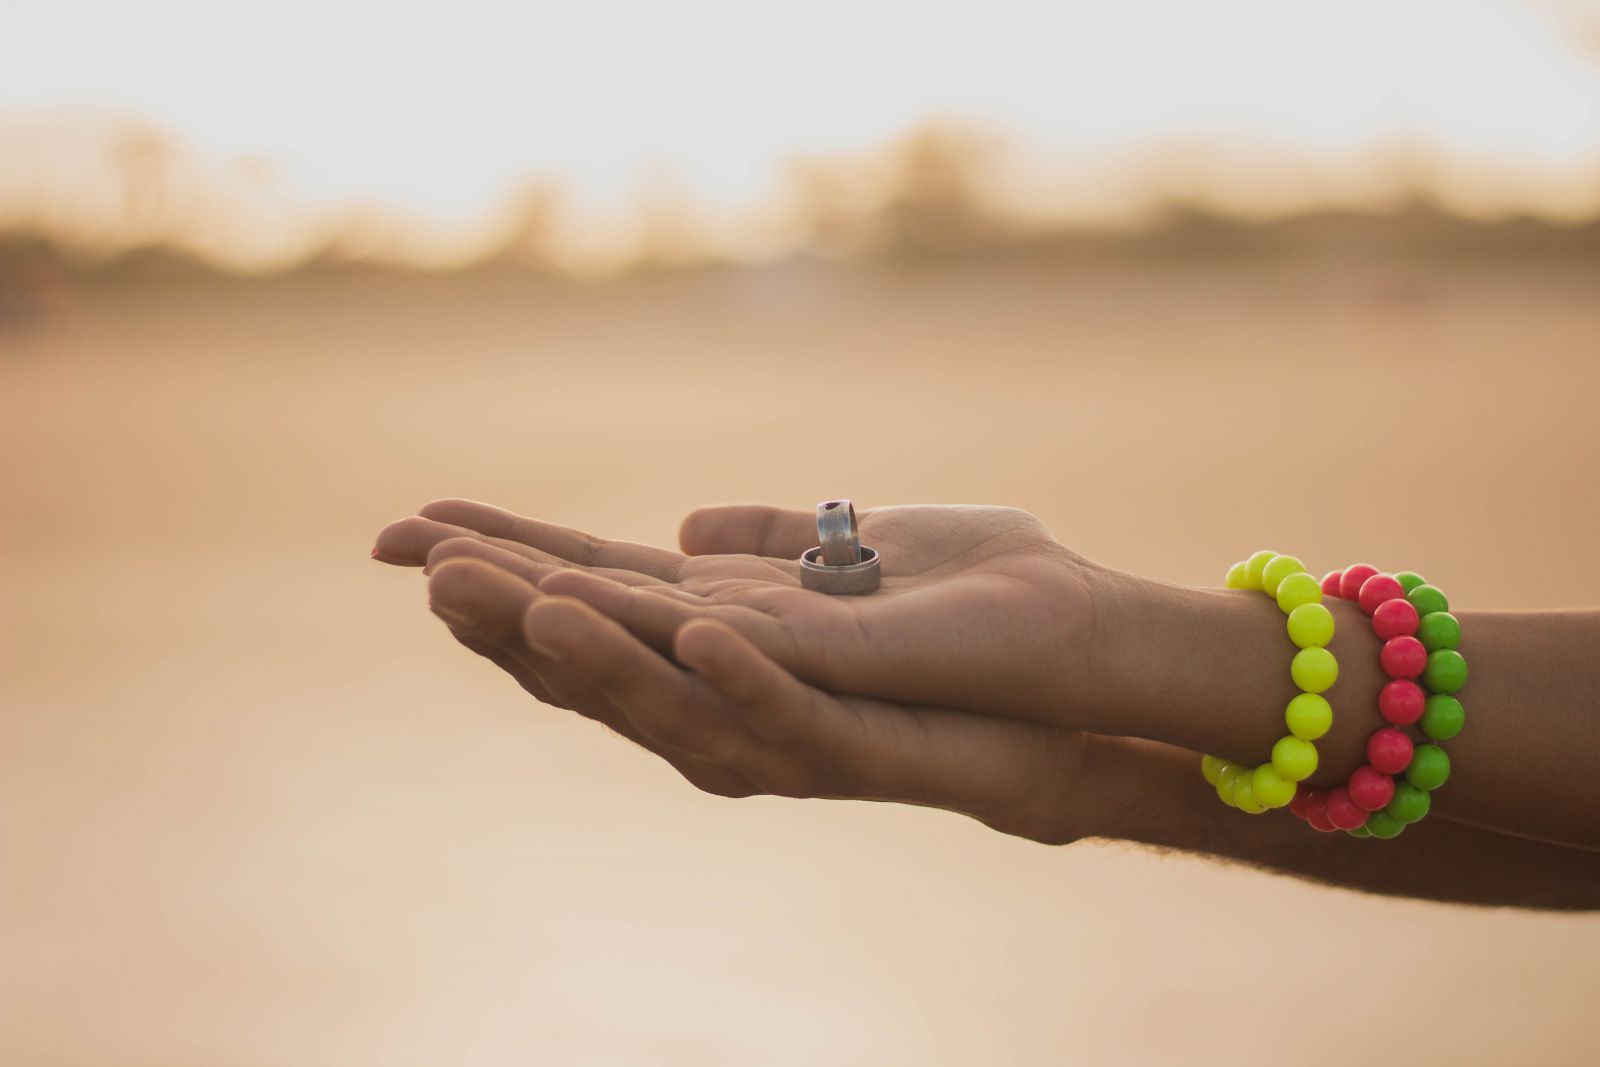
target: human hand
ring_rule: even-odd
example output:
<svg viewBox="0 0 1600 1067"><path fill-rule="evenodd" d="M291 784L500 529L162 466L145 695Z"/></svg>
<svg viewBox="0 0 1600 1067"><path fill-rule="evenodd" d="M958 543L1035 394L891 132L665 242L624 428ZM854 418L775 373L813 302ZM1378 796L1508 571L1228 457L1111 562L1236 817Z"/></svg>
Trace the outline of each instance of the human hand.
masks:
<svg viewBox="0 0 1600 1067"><path fill-rule="evenodd" d="M489 658L540 699L595 719L664 759L701 790L724 796L774 795L905 802L957 811L1004 832L1048 843L1064 843L1095 833L1097 814L1079 800L1093 753L1119 743L1016 719L826 693L798 681L730 627L709 617L690 620L673 636L668 659L582 600L544 594L529 581L484 559L456 556L430 567L430 606L463 644Z"/></svg>
<svg viewBox="0 0 1600 1067"><path fill-rule="evenodd" d="M537 585L544 593L582 600L617 621L659 653L671 655L678 630L698 618L722 622L796 677L821 689L908 704L935 705L1076 726L1075 712L1103 700L1111 681L1094 668L1095 595L1109 573L1061 546L1035 517L1010 507L918 506L874 509L860 513L861 539L882 554L884 580L879 592L863 597L834 597L801 589L797 557L816 542L815 513L756 506L709 507L690 514L680 532L683 553L597 537L474 502L447 499L427 505L418 516L391 524L380 534L374 554L388 563L436 566L450 559L476 556Z"/></svg>

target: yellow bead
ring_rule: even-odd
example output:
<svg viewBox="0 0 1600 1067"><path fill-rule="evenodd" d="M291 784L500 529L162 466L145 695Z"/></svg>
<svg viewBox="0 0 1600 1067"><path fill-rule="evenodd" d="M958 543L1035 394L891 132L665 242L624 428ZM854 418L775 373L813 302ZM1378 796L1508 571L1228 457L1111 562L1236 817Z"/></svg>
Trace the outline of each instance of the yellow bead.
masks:
<svg viewBox="0 0 1600 1067"><path fill-rule="evenodd" d="M1325 697L1312 693L1301 693L1289 701L1285 714L1286 725L1295 737L1308 741L1313 741L1325 735L1332 726L1332 709Z"/></svg>
<svg viewBox="0 0 1600 1067"><path fill-rule="evenodd" d="M1293 782L1304 780L1314 774L1318 765L1318 756L1315 746L1309 742L1293 736L1286 736L1277 741L1272 749L1271 768L1283 779Z"/></svg>
<svg viewBox="0 0 1600 1067"><path fill-rule="evenodd" d="M1322 597L1321 587L1317 579L1308 573L1301 571L1284 577L1277 585L1276 598L1280 609L1287 615L1302 606L1320 604Z"/></svg>
<svg viewBox="0 0 1600 1067"><path fill-rule="evenodd" d="M1230 589L1248 589L1248 562L1241 561L1232 565L1227 572L1225 580L1225 586Z"/></svg>
<svg viewBox="0 0 1600 1067"><path fill-rule="evenodd" d="M1234 806L1234 791L1242 770L1233 764L1225 764L1219 771L1218 779L1215 785L1216 791L1220 799L1229 806Z"/></svg>
<svg viewBox="0 0 1600 1067"><path fill-rule="evenodd" d="M1264 567L1278 554L1271 550L1261 550L1251 555L1246 561L1246 584L1244 588L1259 590L1263 588L1262 579Z"/></svg>
<svg viewBox="0 0 1600 1067"><path fill-rule="evenodd" d="M1256 767L1252 773L1251 780L1253 794L1256 800L1265 807L1275 809L1288 805L1295 796L1297 789L1296 784L1283 778L1267 763Z"/></svg>
<svg viewBox="0 0 1600 1067"><path fill-rule="evenodd" d="M1329 609L1323 603L1305 603L1291 610L1287 620L1287 628L1290 639L1297 648L1324 648L1334 635L1334 619Z"/></svg>
<svg viewBox="0 0 1600 1067"><path fill-rule="evenodd" d="M1214 786L1218 783L1218 775L1227 762L1213 756L1203 755L1201 763L1202 776L1207 783Z"/></svg>
<svg viewBox="0 0 1600 1067"><path fill-rule="evenodd" d="M1338 676L1337 660L1326 648L1307 648L1298 652L1291 662L1291 676L1296 684L1307 693L1323 693L1334 684Z"/></svg>
<svg viewBox="0 0 1600 1067"><path fill-rule="evenodd" d="M1278 587L1282 580L1292 574L1304 572L1305 568L1302 562L1295 557L1287 555L1277 555L1264 565L1262 572L1261 588L1269 595L1276 595Z"/></svg>
<svg viewBox="0 0 1600 1067"><path fill-rule="evenodd" d="M1234 806L1249 814L1259 814L1266 810L1260 800L1255 797L1253 789L1253 775L1249 773L1242 773L1236 780L1233 796Z"/></svg>

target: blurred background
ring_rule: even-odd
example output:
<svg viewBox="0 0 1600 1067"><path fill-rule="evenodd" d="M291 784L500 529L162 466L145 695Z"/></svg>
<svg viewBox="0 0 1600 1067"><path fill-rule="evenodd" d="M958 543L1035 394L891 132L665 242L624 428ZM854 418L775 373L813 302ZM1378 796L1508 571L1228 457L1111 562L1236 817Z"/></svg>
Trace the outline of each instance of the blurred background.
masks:
<svg viewBox="0 0 1600 1067"><path fill-rule="evenodd" d="M702 797L641 751L527 695L454 644L426 610L420 578L368 562L375 531L434 497L464 495L611 535L669 544L684 511L714 501L994 502L1024 506L1092 558L1169 581L1210 584L1243 552L1272 543L1323 569L1355 559L1420 569L1473 607L1600 604L1600 571L1578 564L1600 539L1600 5L1580 0L1054 4L408 3L290 0L267 6L0 1L0 1063L158 1065L1233 1063L1261 1048L1310 1062L1594 1063L1600 920L1389 902L1113 844L1037 847L943 813L887 806Z"/></svg>

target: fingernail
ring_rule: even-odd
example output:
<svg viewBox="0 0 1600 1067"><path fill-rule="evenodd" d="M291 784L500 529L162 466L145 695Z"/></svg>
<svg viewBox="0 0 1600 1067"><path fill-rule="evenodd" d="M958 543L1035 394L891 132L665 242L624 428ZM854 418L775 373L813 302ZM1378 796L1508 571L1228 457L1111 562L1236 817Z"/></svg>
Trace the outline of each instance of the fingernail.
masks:
<svg viewBox="0 0 1600 1067"><path fill-rule="evenodd" d="M430 602L429 607L431 612L453 629L467 631L474 629L474 625L471 618L461 613L434 603Z"/></svg>
<svg viewBox="0 0 1600 1067"><path fill-rule="evenodd" d="M557 650L528 638L524 635L529 647L534 653L555 663L563 663L563 655Z"/></svg>

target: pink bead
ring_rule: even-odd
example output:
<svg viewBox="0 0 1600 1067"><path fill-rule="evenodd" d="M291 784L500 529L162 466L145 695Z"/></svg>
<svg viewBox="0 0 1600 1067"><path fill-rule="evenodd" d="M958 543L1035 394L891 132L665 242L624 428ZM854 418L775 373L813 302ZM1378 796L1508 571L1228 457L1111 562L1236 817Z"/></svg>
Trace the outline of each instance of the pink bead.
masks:
<svg viewBox="0 0 1600 1067"><path fill-rule="evenodd" d="M1355 806L1365 811L1375 811L1387 806L1393 798L1395 787L1393 778L1380 772L1371 766L1364 765L1352 773L1347 786L1349 798Z"/></svg>
<svg viewBox="0 0 1600 1067"><path fill-rule="evenodd" d="M1411 725L1420 719L1425 709L1426 695L1422 688L1413 681L1401 679L1389 682L1379 691L1378 708L1383 719L1396 726Z"/></svg>
<svg viewBox="0 0 1600 1067"><path fill-rule="evenodd" d="M1288 806L1291 813L1302 820L1306 818L1307 808L1312 792L1303 782L1298 785L1296 793Z"/></svg>
<svg viewBox="0 0 1600 1067"><path fill-rule="evenodd" d="M1379 573L1376 568L1366 564L1355 564L1345 569L1341 577L1339 594L1342 598L1350 600L1357 600L1362 585L1370 578Z"/></svg>
<svg viewBox="0 0 1600 1067"><path fill-rule="evenodd" d="M1339 597L1341 580L1343 574L1343 570L1333 570L1324 575L1321 581L1321 590L1325 596Z"/></svg>
<svg viewBox="0 0 1600 1067"><path fill-rule="evenodd" d="M1402 772L1409 766L1412 759L1414 746L1411 739L1403 732L1392 727L1376 730L1367 744L1367 758L1372 767L1380 773L1392 775Z"/></svg>
<svg viewBox="0 0 1600 1067"><path fill-rule="evenodd" d="M1368 813L1354 804L1345 785L1330 791L1326 803L1326 817L1336 828L1345 830L1354 829L1363 825L1366 821Z"/></svg>
<svg viewBox="0 0 1600 1067"><path fill-rule="evenodd" d="M1390 677L1396 679L1413 679L1419 676L1426 665L1427 657L1426 650L1419 640L1413 636L1402 636L1391 639L1385 643L1380 653L1380 662L1383 670Z"/></svg>
<svg viewBox="0 0 1600 1067"><path fill-rule="evenodd" d="M1418 614L1414 606L1402 597L1383 601L1372 613L1373 632L1382 640L1386 641L1396 637L1414 635L1419 622Z"/></svg>
<svg viewBox="0 0 1600 1067"><path fill-rule="evenodd" d="M1335 832L1338 828L1333 824L1325 808L1308 810L1307 821L1314 829L1324 833Z"/></svg>
<svg viewBox="0 0 1600 1067"><path fill-rule="evenodd" d="M1358 604L1364 613L1372 615L1380 605L1390 600L1404 597L1404 589L1392 575L1379 573L1369 578L1362 584L1358 593Z"/></svg>

